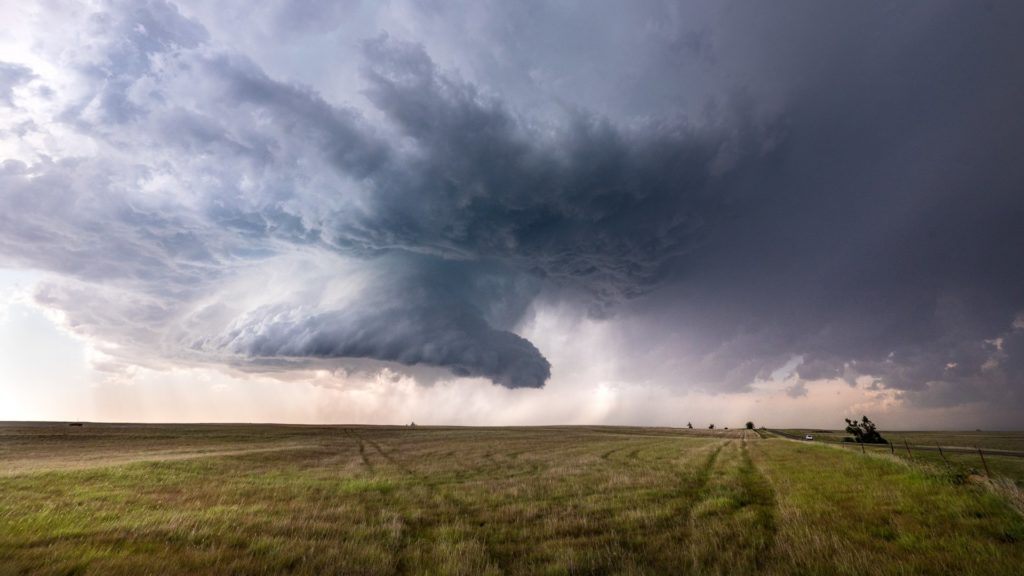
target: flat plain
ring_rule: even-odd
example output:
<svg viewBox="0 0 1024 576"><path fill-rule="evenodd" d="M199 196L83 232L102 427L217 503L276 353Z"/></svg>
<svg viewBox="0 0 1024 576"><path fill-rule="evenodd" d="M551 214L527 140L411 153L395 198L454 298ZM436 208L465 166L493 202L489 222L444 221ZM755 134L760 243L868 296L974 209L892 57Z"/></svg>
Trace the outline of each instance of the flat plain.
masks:
<svg viewBox="0 0 1024 576"><path fill-rule="evenodd" d="M977 447L990 450L1003 450L1024 452L1024 431L883 431L883 436L898 446L903 446L904 442L914 445L930 446ZM840 430L793 429L782 431L801 435L810 433L821 439L840 440L850 435Z"/></svg>
<svg viewBox="0 0 1024 576"><path fill-rule="evenodd" d="M34 424L0 424L0 574L971 574L1024 574L1024 528L1019 489L1013 482L880 453L864 454L832 445L805 443L738 430L721 431L606 427L468 428L350 426Z"/></svg>
<svg viewBox="0 0 1024 576"><path fill-rule="evenodd" d="M942 472L950 472L964 476L985 474L1013 481L1019 489L1024 489L1024 456L1024 432L1014 431L980 432L911 431L907 432L884 432L884 437L891 445L865 445L866 450L876 452L888 452L913 463L929 465L940 468ZM842 431L828 430L796 429L779 431L801 437L810 433L817 441L840 442L849 435ZM858 451L862 448L855 443L843 443L842 448Z"/></svg>

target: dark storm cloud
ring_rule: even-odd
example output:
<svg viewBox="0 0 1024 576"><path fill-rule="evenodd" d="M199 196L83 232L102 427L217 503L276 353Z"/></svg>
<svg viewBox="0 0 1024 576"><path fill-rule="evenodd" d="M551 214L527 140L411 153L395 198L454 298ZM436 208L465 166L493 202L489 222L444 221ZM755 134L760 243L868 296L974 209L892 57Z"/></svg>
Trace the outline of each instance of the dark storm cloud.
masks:
<svg viewBox="0 0 1024 576"><path fill-rule="evenodd" d="M380 38L366 44L368 98L416 145L399 166L389 165L385 171L368 172L374 189L372 208L356 231L344 230L356 238L364 229L386 232L389 243L418 250L428 249L453 257L492 257L510 261L525 271L582 288L597 311L648 292L671 265L673 259L691 248L705 228L715 224L727 203L738 200L717 184L716 164L724 153L732 154L731 163L756 153L756 130L744 125L698 130L680 121L652 121L625 128L581 112L571 112L563 125L533 125L472 85L443 75L421 47Z"/></svg>
<svg viewBox="0 0 1024 576"><path fill-rule="evenodd" d="M58 120L104 146L92 157L5 163L1 250L9 262L52 270L109 289L102 314L74 287L50 287L41 297L88 331L168 355L228 362L315 361L353 357L440 367L514 387L543 385L552 369L538 347L513 333L533 303L556 299L593 317L615 318L624 331L623 363L637 380L671 381L715 391L742 390L800 356L790 397L807 397L807 381L831 377L891 389L919 406L980 402L1021 405L1024 271L1024 165L1016 157L1023 143L1024 10L1014 3L919 3L626 4L442 6L410 8L412 41L374 32L361 46L359 95L350 102L275 78L252 59L231 51L169 4L112 5L86 22L97 42L70 60L79 83ZM346 24L337 8L270 7L283 51ZM0 98L10 103L11 85L31 79L28 70L0 68ZM439 63L446 53L472 78ZM238 287L266 281L266 291ZM351 275L359 286L338 288Z"/></svg>
<svg viewBox="0 0 1024 576"><path fill-rule="evenodd" d="M748 133L700 132L680 123L649 123L627 130L576 112L564 126L531 126L470 84L445 76L420 47L380 38L366 44L370 99L415 147L407 151L390 151L366 131L359 119L329 106L314 96L270 81L258 73L240 76L234 68L220 67L217 77L230 84L234 99L301 122L322 137L321 149L332 166L371 190L360 211L330 214L316 234L340 252L375 257L398 250L420 255L403 261L401 268L419 272L388 276L397 288L360 299L356 307L291 318L278 306L255 310L229 338L228 348L255 357L366 357L403 363L448 366L456 375L485 376L508 387L541 386L549 375L548 363L532 344L508 332L493 330L479 311L501 301L502 293L454 272L445 259L478 263L462 265L472 270L489 261L503 261L502 283L516 282L516 276L536 277L581 291L593 313L603 313L624 300L639 297L654 287L676 259L688 249L729 195L713 189L716 159L727 146L735 156L744 154ZM530 299L523 299L497 326L511 326L518 320ZM434 288L445 277L445 290Z"/></svg>
<svg viewBox="0 0 1024 576"><path fill-rule="evenodd" d="M543 386L550 375L550 364L530 342L512 333L492 328L485 317L501 322L501 300L509 300L516 318L535 292L530 286L502 286L506 277L484 269L469 269L458 263L437 264L416 262L417 258L404 258L388 276L390 286L381 286L346 308L325 311L291 306L274 305L254 310L238 321L216 345L255 358L367 358L395 362L409 366L421 364L446 367L455 375L484 377L509 388ZM491 308L492 313L484 314L481 307Z"/></svg>
<svg viewBox="0 0 1024 576"><path fill-rule="evenodd" d="M974 401L1022 403L1019 387L1024 379L991 343L1018 333L1013 323L1024 307L1024 168L1012 158L1024 139L1024 118L1017 111L1024 88L1024 46L1010 23L1021 23L1024 12L1015 4L970 5L939 3L858 7L828 4L787 23L786 16L801 13L777 5L753 15L739 28L756 40L772 39L775 44L750 59L749 66L773 72L789 93L782 113L786 134L770 165L751 166L758 178L738 185L764 189L738 216L715 228L702 247L702 261L650 304L652 310L673 310L670 321L688 324L704 335L687 353L700 360L717 359L701 378L722 383L730 368L747 365L750 369L723 382L738 389L798 354L805 359L796 372L805 379L875 377L886 387L915 392L919 401L933 390L944 404ZM758 84L750 85L750 96L757 101Z"/></svg>
<svg viewBox="0 0 1024 576"><path fill-rule="evenodd" d="M735 135L694 129L681 122L648 123L627 130L577 111L562 125L532 125L468 83L442 74L420 46L379 38L366 44L368 96L403 138L396 143L385 140L355 111L330 105L312 91L274 81L246 59L195 50L203 31L160 5L161 25L130 10L93 19L100 37L116 36L100 53L82 58L81 72L97 89L65 110L61 118L96 138L170 164L171 177L187 176L197 167L214 188L189 190L195 198L188 210L137 196L131 186L168 170L159 164L124 167L93 159L21 168L10 172L11 202L34 195L33 210L10 221L3 241L18 261L140 292L159 302L165 330L192 351L237 353L252 357L365 358L449 367L456 375L487 377L508 387L543 386L551 370L536 347L510 332L537 292L537 278L579 289L596 312L647 292L706 221L698 212L715 202L708 187L719 148L741 144ZM279 241L316 246L359 258L380 272L354 301L334 302L311 309L295 295L239 313L226 335L176 333L175 326L202 295L239 266L238 257L269 258L289 249ZM109 325L122 326L125 338L154 346L132 323L111 321L137 309L125 300L125 314L96 314L91 303L76 311L80 290L48 288L38 300L68 310L76 327L111 336ZM342 190L304 188L306 172L290 170L299 158L340 175L329 182ZM227 181L234 168L257 181L257 189L239 190Z"/></svg>

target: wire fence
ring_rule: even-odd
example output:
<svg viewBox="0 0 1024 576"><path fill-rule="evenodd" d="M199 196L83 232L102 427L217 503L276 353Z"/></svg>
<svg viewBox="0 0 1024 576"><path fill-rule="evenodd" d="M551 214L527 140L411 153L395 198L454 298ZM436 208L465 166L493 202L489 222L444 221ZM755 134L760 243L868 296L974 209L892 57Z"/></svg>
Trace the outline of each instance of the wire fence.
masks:
<svg viewBox="0 0 1024 576"><path fill-rule="evenodd" d="M806 436L773 429L762 431L794 440L832 444L859 450L863 453L870 451L886 451L897 456L905 456L913 461L915 452L937 453L946 464L951 464L946 454L974 454L978 456L979 461L987 476L992 476L985 455L1005 457L1024 458L1024 451L1020 451L973 447L910 444L905 438L902 442L889 442L878 444L859 443L854 441L844 441L827 438L807 440Z"/></svg>

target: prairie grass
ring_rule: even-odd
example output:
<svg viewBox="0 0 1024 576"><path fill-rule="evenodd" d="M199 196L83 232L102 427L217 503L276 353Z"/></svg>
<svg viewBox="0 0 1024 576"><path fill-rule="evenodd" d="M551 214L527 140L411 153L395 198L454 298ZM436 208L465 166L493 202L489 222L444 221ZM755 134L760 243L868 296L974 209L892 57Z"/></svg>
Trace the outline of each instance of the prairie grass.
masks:
<svg viewBox="0 0 1024 576"><path fill-rule="evenodd" d="M216 426L87 426L69 431L59 425L0 425L0 574L940 574L1020 574L1024 565L1024 519L1001 493L892 460L779 439L762 440L750 432L600 427L497 428Z"/></svg>
<svg viewBox="0 0 1024 576"><path fill-rule="evenodd" d="M915 463L936 466L940 472L962 477L983 474L1011 480L1019 488L1024 489L1024 457L1001 455L987 450L1006 450L1024 452L1024 432L887 432L883 435L893 445L865 445L868 452L891 454ZM840 441L847 434L837 431L789 430L785 432L801 436L806 433L812 433L817 440ZM979 447L986 451L983 459L976 451L962 452L947 450L940 453L937 446L973 449ZM843 447L853 451L861 451L860 444L844 442ZM928 450L916 449L915 445L932 448Z"/></svg>
<svg viewBox="0 0 1024 576"><path fill-rule="evenodd" d="M904 442L911 445L934 446L938 445L999 450L1024 451L1024 431L893 431L883 430L882 435L898 447L903 446ZM837 430L790 429L782 431L801 436L810 433L822 440L840 440L850 435L843 431Z"/></svg>

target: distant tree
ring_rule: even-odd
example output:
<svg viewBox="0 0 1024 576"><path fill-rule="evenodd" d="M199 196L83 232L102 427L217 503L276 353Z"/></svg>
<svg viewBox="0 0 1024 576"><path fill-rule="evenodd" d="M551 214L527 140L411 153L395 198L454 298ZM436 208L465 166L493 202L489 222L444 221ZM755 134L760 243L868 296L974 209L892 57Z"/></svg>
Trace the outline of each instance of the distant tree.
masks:
<svg viewBox="0 0 1024 576"><path fill-rule="evenodd" d="M845 419L847 426L845 431L853 436L854 440L859 443L888 443L876 429L876 426L865 414L859 423L856 419Z"/></svg>
<svg viewBox="0 0 1024 576"><path fill-rule="evenodd" d="M715 425L713 423L709 425L708 429L714 429L715 427Z"/></svg>
<svg viewBox="0 0 1024 576"><path fill-rule="evenodd" d="M688 422L687 424L687 428L689 429L693 429L693 426L691 422Z"/></svg>
<svg viewBox="0 0 1024 576"><path fill-rule="evenodd" d="M746 425L746 429L753 430L755 427L754 423L751 421L747 421L745 427Z"/></svg>

